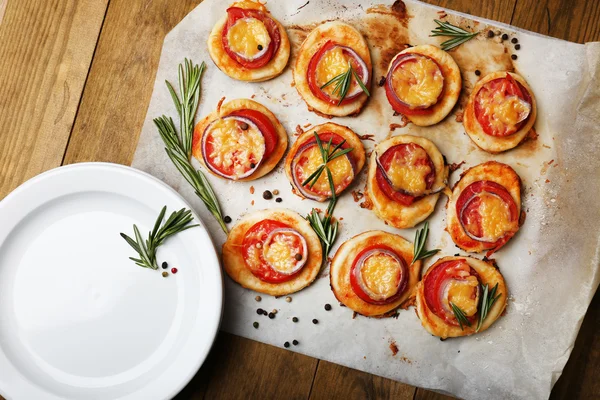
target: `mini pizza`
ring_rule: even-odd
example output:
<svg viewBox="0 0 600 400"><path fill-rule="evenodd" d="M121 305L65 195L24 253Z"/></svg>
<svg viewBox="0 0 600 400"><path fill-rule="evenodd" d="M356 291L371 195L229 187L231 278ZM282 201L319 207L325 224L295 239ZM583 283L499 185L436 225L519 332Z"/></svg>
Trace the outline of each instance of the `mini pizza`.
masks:
<svg viewBox="0 0 600 400"><path fill-rule="evenodd" d="M421 45L404 49L394 57L390 63L385 82L385 90L388 101L395 112L403 115L416 125L421 126L428 126L436 124L442 120L450 113L457 101L461 90L462 82L460 70L453 58L446 52L432 45Z"/></svg>
<svg viewBox="0 0 600 400"><path fill-rule="evenodd" d="M265 107L255 101L247 99L237 99L218 106L218 109L204 118L196 125L194 132L192 150L193 155L204 164L211 173L222 178L237 181L250 181L263 176L271 171L281 159L287 147L287 133L274 114Z"/></svg>
<svg viewBox="0 0 600 400"><path fill-rule="evenodd" d="M350 25L337 21L325 23L312 30L302 44L293 71L293 78L296 89L307 105L309 110L326 117L355 115L360 112L368 97L368 89L371 84L372 63L368 45L359 31ZM343 85L342 79L343 74L347 74L347 85Z"/></svg>
<svg viewBox="0 0 600 400"><path fill-rule="evenodd" d="M323 163L323 157L315 134L319 138L322 148L332 156L339 152L341 155L330 160L327 164L333 180L336 195L339 194L349 186L364 166L366 156L363 145L359 137L347 127L332 123L326 123L314 127L299 136L286 157L285 172L292 185L294 193L301 197L323 202L332 197L332 192L327 172L323 170L317 180L310 179ZM352 149L344 154L340 153Z"/></svg>
<svg viewBox="0 0 600 400"><path fill-rule="evenodd" d="M503 246L515 235L522 223L521 212L521 180L515 171L508 165L496 162L490 161L471 168L464 173L454 187L447 204L447 229L455 244L462 249L469 252L479 252L486 251L488 257Z"/></svg>
<svg viewBox="0 0 600 400"><path fill-rule="evenodd" d="M446 188L449 171L443 156L434 144L426 138L408 135L400 135L386 140L377 145L370 159L367 181L367 193L373 205L373 210L377 216L393 227L400 228L408 228L413 227L428 217L434 210L441 191Z"/></svg>
<svg viewBox="0 0 600 400"><path fill-rule="evenodd" d="M287 64L290 54L290 43L284 27L272 17L264 5L258 1L244 0L232 4L227 10L227 14L215 25L208 39L208 50L213 61L219 69L232 78L243 81L250 81L255 82L268 80L281 74Z"/></svg>
<svg viewBox="0 0 600 400"><path fill-rule="evenodd" d="M232 279L244 287L259 292L275 296L286 295L300 290L314 281L321 267L323 255L319 239L306 219L292 211L284 209L270 209L252 213L245 217L234 226L222 248L224 269Z"/></svg>
<svg viewBox="0 0 600 400"><path fill-rule="evenodd" d="M507 303L507 289L503 276L492 262L469 257L444 257L435 262L429 269L416 288L416 310L423 326L428 332L443 339L450 337L466 336L486 330L502 315Z"/></svg>
<svg viewBox="0 0 600 400"><path fill-rule="evenodd" d="M463 124L466 132L476 145L486 151L493 153L502 152L513 148L523 141L533 127L536 119L537 109L534 95L527 83L520 75L508 72L495 72L486 76L477 83L469 97L463 116Z"/></svg>
<svg viewBox="0 0 600 400"><path fill-rule="evenodd" d="M330 270L330 282L333 293L340 302L360 314L366 316L386 316L396 309L410 297L419 279L421 264L420 260L411 265L413 257L413 245L401 236L381 231L368 231L354 237L342 244L336 253L331 263Z"/></svg>

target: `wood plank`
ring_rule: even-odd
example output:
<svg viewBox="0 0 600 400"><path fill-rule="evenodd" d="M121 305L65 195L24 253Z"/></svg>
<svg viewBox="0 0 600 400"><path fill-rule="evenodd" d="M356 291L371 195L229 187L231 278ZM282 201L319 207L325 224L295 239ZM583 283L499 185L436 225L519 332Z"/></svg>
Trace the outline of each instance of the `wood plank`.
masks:
<svg viewBox="0 0 600 400"><path fill-rule="evenodd" d="M0 200L18 185L32 176L61 164L104 17L108 0L57 0L53 1L19 0L0 3L0 72L0 131L2 138L0 142Z"/></svg>
<svg viewBox="0 0 600 400"><path fill-rule="evenodd" d="M133 156L152 92L164 37L170 30L198 4L201 0L172 1L168 0L112 0L108 8L106 19L98 45L64 162L66 164L85 161L106 161L130 165Z"/></svg>
<svg viewBox="0 0 600 400"><path fill-rule="evenodd" d="M217 341L211 353L210 362L213 371L209 379L204 399L229 399L306 399L309 394L318 360L310 357L229 334L221 332Z"/></svg>
<svg viewBox="0 0 600 400"><path fill-rule="evenodd" d="M345 367L325 361L320 360L310 396L310 400L323 400L336 398L349 400L376 399L385 399L412 400L415 391L415 387L370 374Z"/></svg>
<svg viewBox="0 0 600 400"><path fill-rule="evenodd" d="M417 388L416 392L415 393L414 400L448 400L457 399L454 397L450 396L439 393L421 388Z"/></svg>
<svg viewBox="0 0 600 400"><path fill-rule="evenodd" d="M514 8L518 0L491 0L483 1L461 0L424 0L424 2L441 7L493 20L505 23L510 23Z"/></svg>
<svg viewBox="0 0 600 400"><path fill-rule="evenodd" d="M600 2L593 0L518 0L512 21L513 25L547 35L579 43L600 40Z"/></svg>

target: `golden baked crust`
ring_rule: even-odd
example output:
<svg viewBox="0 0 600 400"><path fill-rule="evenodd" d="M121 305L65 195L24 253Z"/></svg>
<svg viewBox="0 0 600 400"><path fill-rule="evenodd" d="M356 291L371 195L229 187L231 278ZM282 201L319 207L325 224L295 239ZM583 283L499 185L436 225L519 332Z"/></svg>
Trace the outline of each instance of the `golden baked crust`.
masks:
<svg viewBox="0 0 600 400"><path fill-rule="evenodd" d="M294 84L298 92L307 104L309 110L326 117L355 115L360 112L368 98L367 94L363 93L350 103L337 106L322 100L315 96L310 89L307 78L308 67L311 59L328 40L352 48L362 59L366 65L372 80L372 63L368 44L358 30L348 24L337 21L324 23L313 29L301 45L293 71ZM372 84L368 83L367 88Z"/></svg>
<svg viewBox="0 0 600 400"><path fill-rule="evenodd" d="M411 297L419 279L421 267L421 260L410 266L413 256L413 244L400 236L386 232L373 230L362 233L344 242L337 251L331 263L330 270L330 283L332 291L338 300L351 309L364 316L383 316L399 307L410 297ZM394 250L406 263L409 275L407 287L401 297L389 304L379 305L369 303L363 300L353 291L350 280L350 272L356 256L364 249L373 245L384 245Z"/></svg>
<svg viewBox="0 0 600 400"><path fill-rule="evenodd" d="M402 229L413 227L427 218L434 210L440 195L439 191L446 187L449 171L442 155L433 142L425 138L408 135L399 135L386 140L378 144L370 158L367 180L367 193L373 205L373 210L377 216L391 226ZM436 173L436 178L432 188L438 192L427 195L408 206L399 203L389 198L380 188L376 179L377 165L376 158L389 148L402 143L415 143L421 146L427 153L433 162Z"/></svg>
<svg viewBox="0 0 600 400"><path fill-rule="evenodd" d="M272 112L258 102L248 99L236 99L221 105L219 110L214 111L202 119L195 127L193 135L192 152L193 156L201 162L206 168L206 163L202 154L202 137L208 125L222 116L226 116L236 110L249 109L258 111L268 117L276 131L278 136L278 140L275 148L266 160L264 160L254 173L247 177L239 179L239 181L249 181L257 179L265 175L274 169L283 156L287 148L288 138L286 131L277 118ZM214 173L207 167L208 171L222 179L224 178Z"/></svg>
<svg viewBox="0 0 600 400"><path fill-rule="evenodd" d="M480 332L484 331L490 327L503 313L507 303L507 289L505 281L502 275L492 262L488 261L484 261L470 257L445 257L438 260L432 265L419 283L416 288L416 310L419 317L424 328L431 334L442 338L466 336L474 334L476 329L476 323L469 326L463 326L463 330L458 326L450 325L436 315L429 309L425 300L424 289L424 283L428 273L441 263L454 260L465 260L477 273L483 285L487 284L491 290L498 283L497 293L498 298L490 310L479 331Z"/></svg>
<svg viewBox="0 0 600 400"><path fill-rule="evenodd" d="M525 80L518 74L503 71L499 71L487 75L479 81L478 81L470 95L463 115L463 124L466 132L476 145L487 152L493 153L497 153L509 150L520 144L526 137L535 124L537 113L537 106L535 96ZM526 89L531 97L531 111L526 124L518 131L508 136L493 136L486 134L475 116L474 105L475 98L483 86L487 83L495 79L501 78L505 76L509 74Z"/></svg>
<svg viewBox="0 0 600 400"><path fill-rule="evenodd" d="M460 70L453 58L446 52L433 45L420 45L405 49L396 55L391 61L388 67L388 71L393 64L396 58L402 55L411 53L425 55L436 61L440 68L444 79L444 91L441 99L436 104L432 106L432 113L425 115L405 115L409 120L416 125L421 126L428 126L436 124L444 119L453 109L459 97L462 86L462 80Z"/></svg>
<svg viewBox="0 0 600 400"><path fill-rule="evenodd" d="M312 229L308 221L295 212L285 209L269 209L255 212L245 216L232 228L222 248L223 260L223 267L229 276L243 287L259 292L275 296L285 295L296 292L311 284L317 276L320 270L322 262L322 250L319 238ZM242 252L243 241L247 231L257 223L266 219L270 219L283 222L299 232L307 241L308 255L306 263L300 272L289 281L278 283L271 283L260 280L246 266Z"/></svg>
<svg viewBox="0 0 600 400"><path fill-rule="evenodd" d="M217 22L214 27L209 36L207 44L209 53L216 66L227 75L234 79L243 81L258 82L271 79L281 74L287 65L290 54L290 43L285 29L269 12L263 4L257 1L247 0L232 3L231 7L238 7L248 9L256 9L262 11L270 17L277 25L280 33L281 39L280 47L269 62L262 67L254 69L245 68L229 56L223 47L222 40L222 33L227 21L227 15Z"/></svg>
<svg viewBox="0 0 600 400"><path fill-rule="evenodd" d="M354 158L356 165L355 178L363 168L366 158L365 150L361 140L350 128L331 122L312 127L298 137L292 146L286 157L285 166L285 171L295 194L303 198L306 197L296 188L292 174L292 166L293 160L298 151L303 144L314 138L314 133L320 134L327 132L335 133L345 139L347 144L354 150L350 153ZM336 195L342 193L336 191Z"/></svg>
<svg viewBox="0 0 600 400"><path fill-rule="evenodd" d="M468 236L459 220L456 210L456 203L462 191L472 183L485 180L494 182L500 184L509 192L517 207L518 216L521 212L521 182L520 178L514 170L509 166L505 164L493 161L490 161L470 168L461 175L461 179L456 183L452 190L452 194L447 203L447 225L446 229L457 246L462 249L469 252L480 252L494 248L495 245L488 243L475 240Z"/></svg>

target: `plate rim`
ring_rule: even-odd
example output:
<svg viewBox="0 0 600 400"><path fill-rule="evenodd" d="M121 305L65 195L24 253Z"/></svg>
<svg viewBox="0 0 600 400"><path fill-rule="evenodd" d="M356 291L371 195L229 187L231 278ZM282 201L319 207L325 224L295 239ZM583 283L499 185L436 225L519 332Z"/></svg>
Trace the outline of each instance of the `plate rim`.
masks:
<svg viewBox="0 0 600 400"><path fill-rule="evenodd" d="M205 352L199 352L193 364L186 373L180 374L182 378L171 389L166 390L168 398L174 397L184 389L198 372L208 357L215 343L222 321L224 309L224 281L220 258L212 236L206 224L184 197L173 188L158 178L146 172L133 167L115 163L105 162L82 162L57 167L43 172L22 183L0 200L0 214L14 198L21 195L39 182L74 170L83 170L90 169L98 171L111 170L129 175L137 179L143 179L156 187L173 195L187 207L191 210L194 217L202 226L210 243L216 265L219 284L216 289L218 292L213 306L218 308L216 313L218 319L209 333L210 343ZM148 386L147 384L134 391L126 394L123 398L129 398ZM6 398L11 397L0 387L0 395ZM26 379L31 384L36 386L35 382ZM57 394L45 391L49 394L57 396ZM0 242L1 247L6 240ZM10 237L10 231L6 238ZM25 215L29 215L30 211Z"/></svg>

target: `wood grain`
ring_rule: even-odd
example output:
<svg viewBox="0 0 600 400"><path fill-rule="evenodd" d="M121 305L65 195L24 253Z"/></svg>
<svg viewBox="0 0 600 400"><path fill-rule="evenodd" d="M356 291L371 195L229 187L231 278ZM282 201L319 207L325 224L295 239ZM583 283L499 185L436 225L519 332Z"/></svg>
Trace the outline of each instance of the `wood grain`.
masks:
<svg viewBox="0 0 600 400"><path fill-rule="evenodd" d="M506 23L510 23L517 0L491 0L483 1L461 0L422 0L426 3L449 9L501 22Z"/></svg>
<svg viewBox="0 0 600 400"><path fill-rule="evenodd" d="M370 374L345 367L325 361L320 361L310 395L310 400L324 400L338 398L347 400L380 399L412 400L415 390L413 386L408 385Z"/></svg>
<svg viewBox="0 0 600 400"><path fill-rule="evenodd" d="M60 165L62 160L104 17L108 0L58 0L52 1L21 0L0 3L0 15L4 12L0 29L0 151L0 199L25 180L46 170Z"/></svg>

